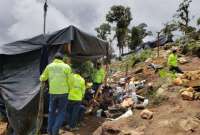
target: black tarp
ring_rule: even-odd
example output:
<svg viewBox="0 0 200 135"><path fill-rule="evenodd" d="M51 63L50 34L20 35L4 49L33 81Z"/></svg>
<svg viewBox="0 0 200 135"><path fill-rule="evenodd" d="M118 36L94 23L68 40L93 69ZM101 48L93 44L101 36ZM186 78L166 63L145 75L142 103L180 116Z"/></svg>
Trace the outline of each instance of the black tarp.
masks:
<svg viewBox="0 0 200 135"><path fill-rule="evenodd" d="M99 58L107 55L108 51L108 43L93 36L81 31L77 28L73 26L68 27L53 33L45 36L41 35L28 39L14 42L8 44L0 45L0 93L5 103L9 122L17 134L22 135L26 135L30 134L33 130L35 125L35 121L38 104L39 80L40 71L44 69L48 61L52 61L52 59L56 52L61 51L63 47L63 44L70 43L71 45L71 53L70 57L77 59L86 60L91 59L91 60Z"/></svg>

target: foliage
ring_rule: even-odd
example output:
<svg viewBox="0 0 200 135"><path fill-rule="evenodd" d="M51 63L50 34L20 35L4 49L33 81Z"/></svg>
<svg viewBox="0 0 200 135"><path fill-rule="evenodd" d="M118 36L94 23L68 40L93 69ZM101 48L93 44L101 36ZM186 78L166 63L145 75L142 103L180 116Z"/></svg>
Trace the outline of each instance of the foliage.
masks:
<svg viewBox="0 0 200 135"><path fill-rule="evenodd" d="M72 68L74 69L78 69L80 72L81 76L90 81L91 81L93 72L93 63L90 61L86 61L82 63L82 62L77 61L73 60L72 63Z"/></svg>
<svg viewBox="0 0 200 135"><path fill-rule="evenodd" d="M118 43L119 51L121 56L123 53L123 48L125 45L126 41L126 37L128 33L128 27L132 19L131 14L130 8L129 7L125 7L121 5L117 5L119 6L112 6L110 10L106 16L106 20L111 23L116 23L116 27L115 31Z"/></svg>
<svg viewBox="0 0 200 135"><path fill-rule="evenodd" d="M109 40L107 38L110 33L111 35L111 27L108 23L104 23L102 24L98 27L95 29L97 33L97 37L104 40Z"/></svg>
<svg viewBox="0 0 200 135"><path fill-rule="evenodd" d="M132 67L139 62L143 62L147 59L151 57L152 57L153 54L152 51L153 50L147 49L142 51L138 54L132 54L130 60L131 58L132 66Z"/></svg>
<svg viewBox="0 0 200 135"><path fill-rule="evenodd" d="M188 45L183 46L182 53L185 54L189 53L193 55L198 55L196 56L200 57L200 41L195 41L193 40L188 43L186 44Z"/></svg>
<svg viewBox="0 0 200 135"><path fill-rule="evenodd" d="M143 23L142 23L137 26L133 26L131 30L131 39L130 39L131 41L129 45L129 48L132 50L134 50L138 45L142 43L144 38L147 36L151 36L152 34L152 32L151 31L147 31L146 26L147 28L147 24Z"/></svg>
<svg viewBox="0 0 200 135"><path fill-rule="evenodd" d="M172 39L173 37L173 36L172 32L177 30L178 28L177 24L175 22L169 23L169 22L165 24L164 23L164 27L161 31L161 33L169 39Z"/></svg>
<svg viewBox="0 0 200 135"><path fill-rule="evenodd" d="M164 69L160 70L159 71L159 76L162 78L168 78L175 79L176 77L176 75L174 73Z"/></svg>
<svg viewBox="0 0 200 135"><path fill-rule="evenodd" d="M131 41L129 45L129 48L132 50L134 50L138 45L142 43L142 39L140 38L141 36L140 35L140 31L138 27L132 27L131 34Z"/></svg>
<svg viewBox="0 0 200 135"><path fill-rule="evenodd" d="M189 24L189 23L191 19L190 20L190 16L189 12L190 14L189 8L192 1L193 0L184 0L179 4L179 8L177 10L177 14L175 16L178 20L179 27L181 31L182 31L186 34L188 30L187 31Z"/></svg>
<svg viewBox="0 0 200 135"><path fill-rule="evenodd" d="M198 27L200 24L200 18L198 18L197 23Z"/></svg>

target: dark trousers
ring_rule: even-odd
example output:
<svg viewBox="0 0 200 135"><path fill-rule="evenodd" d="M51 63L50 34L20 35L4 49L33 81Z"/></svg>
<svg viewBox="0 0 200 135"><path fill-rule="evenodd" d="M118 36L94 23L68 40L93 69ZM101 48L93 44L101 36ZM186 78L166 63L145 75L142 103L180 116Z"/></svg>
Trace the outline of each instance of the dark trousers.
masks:
<svg viewBox="0 0 200 135"><path fill-rule="evenodd" d="M78 117L79 115L78 119L78 123L81 123L79 122L83 121L85 110L86 112L86 107L84 105L80 105L80 109L79 113Z"/></svg>
<svg viewBox="0 0 200 135"><path fill-rule="evenodd" d="M171 66L169 70L173 72L180 73L185 73L178 67Z"/></svg>
<svg viewBox="0 0 200 135"><path fill-rule="evenodd" d="M101 83L93 83L93 87L92 87L95 92L95 94L101 85Z"/></svg>
<svg viewBox="0 0 200 135"><path fill-rule="evenodd" d="M49 135L59 135L59 130L62 125L65 118L67 102L67 94L51 94L50 97L49 104L49 108L48 125L48 131Z"/></svg>
<svg viewBox="0 0 200 135"><path fill-rule="evenodd" d="M79 101L70 101L68 102L67 111L67 116L68 114L67 118L68 120L67 121L69 125L70 128L75 128L76 127L78 122L80 118L79 115L81 107L79 106L81 106L81 102Z"/></svg>

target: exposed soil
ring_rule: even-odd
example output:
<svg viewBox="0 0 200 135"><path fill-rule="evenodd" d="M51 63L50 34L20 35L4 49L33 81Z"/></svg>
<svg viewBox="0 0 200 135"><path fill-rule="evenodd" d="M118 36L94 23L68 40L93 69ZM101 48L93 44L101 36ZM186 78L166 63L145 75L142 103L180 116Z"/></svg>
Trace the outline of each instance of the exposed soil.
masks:
<svg viewBox="0 0 200 135"><path fill-rule="evenodd" d="M169 98L169 100L156 107L148 109L154 112L154 114L153 119L149 120L147 120L141 119L140 114L141 110L135 110L133 116L119 121L105 123L104 127L105 126L110 126L126 132L131 133L134 131L135 134L130 134L133 135L199 135L200 133L200 120L195 117L200 111L199 109L200 107L200 102L198 101L185 101L180 98L179 95L176 90L171 90L166 92L166 96L167 94ZM102 135L104 134L100 133L96 132L95 135ZM115 135L113 134L107 134L110 135Z"/></svg>

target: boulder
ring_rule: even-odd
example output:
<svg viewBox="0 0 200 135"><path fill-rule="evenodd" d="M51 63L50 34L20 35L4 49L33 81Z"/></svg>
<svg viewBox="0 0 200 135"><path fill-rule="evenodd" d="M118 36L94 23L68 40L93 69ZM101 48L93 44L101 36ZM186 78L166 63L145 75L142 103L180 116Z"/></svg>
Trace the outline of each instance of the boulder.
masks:
<svg viewBox="0 0 200 135"><path fill-rule="evenodd" d="M185 100L191 100L189 101L193 100L194 95L193 92L187 91L183 91L181 94L182 99Z"/></svg>
<svg viewBox="0 0 200 135"><path fill-rule="evenodd" d="M174 85L178 85L179 86L183 84L183 82L181 78L176 78L173 82Z"/></svg>
<svg viewBox="0 0 200 135"><path fill-rule="evenodd" d="M161 96L165 94L163 94L165 91L165 89L161 87L157 90L156 94L157 96Z"/></svg>
<svg viewBox="0 0 200 135"><path fill-rule="evenodd" d="M143 110L140 114L141 118L145 119L149 119L148 120L153 118L153 112L152 112L147 109Z"/></svg>
<svg viewBox="0 0 200 135"><path fill-rule="evenodd" d="M182 57L178 59L179 63L181 64L185 64L189 62L185 57Z"/></svg>
<svg viewBox="0 0 200 135"><path fill-rule="evenodd" d="M195 92L194 95L194 99L196 100L200 100L200 92Z"/></svg>

